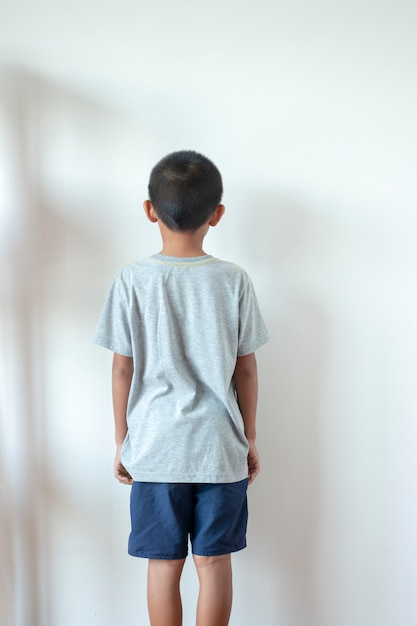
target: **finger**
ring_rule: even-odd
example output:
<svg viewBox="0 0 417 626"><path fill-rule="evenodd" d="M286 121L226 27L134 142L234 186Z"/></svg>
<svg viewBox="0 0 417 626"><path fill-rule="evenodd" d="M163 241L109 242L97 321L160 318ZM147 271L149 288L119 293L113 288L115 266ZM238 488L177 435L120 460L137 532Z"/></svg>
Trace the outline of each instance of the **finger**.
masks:
<svg viewBox="0 0 417 626"><path fill-rule="evenodd" d="M133 484L133 480L130 478L125 478L119 481L121 482L121 483L125 485L131 485Z"/></svg>
<svg viewBox="0 0 417 626"><path fill-rule="evenodd" d="M118 481L124 485L131 485L133 482L133 480L131 476L124 474L118 473L120 472L115 472L115 474L114 474Z"/></svg>
<svg viewBox="0 0 417 626"><path fill-rule="evenodd" d="M119 465L120 466L116 466L114 474L117 480L123 484L131 485L133 482L133 480L129 473L126 471L124 467Z"/></svg>
<svg viewBox="0 0 417 626"><path fill-rule="evenodd" d="M258 475L260 471L260 466L258 465L249 468L248 483L248 484L252 484L255 479Z"/></svg>
<svg viewBox="0 0 417 626"><path fill-rule="evenodd" d="M117 463L115 466L115 473L121 476L127 477L128 478L132 478L128 471L126 469L121 463Z"/></svg>

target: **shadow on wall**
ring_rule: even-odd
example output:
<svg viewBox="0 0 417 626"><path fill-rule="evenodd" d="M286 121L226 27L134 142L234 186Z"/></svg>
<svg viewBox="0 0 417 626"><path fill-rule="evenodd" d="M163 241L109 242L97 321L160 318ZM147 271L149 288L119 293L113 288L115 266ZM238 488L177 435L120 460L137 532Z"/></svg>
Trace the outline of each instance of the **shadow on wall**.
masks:
<svg viewBox="0 0 417 626"><path fill-rule="evenodd" d="M13 608L11 602L13 596L14 574L12 547L12 536L13 520L10 514L10 505L11 495L6 483L5 469L1 466L0 471L0 551L1 555L0 578L0 604L2 608L2 619L5 626L13 626Z"/></svg>
<svg viewBox="0 0 417 626"><path fill-rule="evenodd" d="M7 373L3 410L13 427L12 435L2 426L5 464L1 467L0 500L2 519L0 544L7 547L1 560L1 589L7 593L3 614L7 624L87 623L86 612L106 604L106 592L115 586L114 573L108 562L101 568L99 554L111 555L115 520L109 515L106 494L98 488L100 468L89 468L89 481L85 481L85 468L91 457L85 452L89 444L85 426L91 422L94 386L85 382L89 372L88 353L93 327L112 269L112 250L108 227L104 238L99 221L90 218L110 208L113 213L115 200L110 198L106 206L101 193L98 201L93 192L100 193L96 170L91 178L93 183L84 206L66 194L65 205L49 193L47 172L43 169L49 141L56 141L53 124L57 111L64 111L62 130L68 138L77 126L65 127L65 120L82 122L78 128L94 128L106 140L107 122L114 129L117 124L111 112L23 72L8 69L0 73L1 122L7 125L7 156L13 181L9 202L14 216L13 241L7 243L2 252L9 275L13 277L1 292L1 313L7 333L7 352L2 355ZM94 531L85 521L100 517L104 522ZM11 494L6 517L2 512L6 504L4 494ZM57 158L67 159L64 140L61 153L55 152ZM74 180L86 177L84 170L75 173ZM100 141L96 146L97 159L102 158ZM80 146L86 143L85 135L78 138ZM86 595L82 582L90 588ZM121 182L115 176L115 188ZM90 545L90 551L79 548ZM122 210L118 199L117 210Z"/></svg>
<svg viewBox="0 0 417 626"><path fill-rule="evenodd" d="M258 438L262 463L262 472L250 495L251 516L250 533L251 558L259 562L256 570L265 572L259 594L268 593L275 598L275 615L266 615L264 623L275 624L278 616L289 626L320 626L319 603L315 587L322 500L321 468L320 415L327 357L328 327L324 306L315 287L329 239L328 225L321 217L282 197L262 198L258 193L254 205L262 208L258 213L245 209L239 225L245 229L240 235L242 241L249 241L258 292L272 340L258 354L260 386Z"/></svg>
<svg viewBox="0 0 417 626"><path fill-rule="evenodd" d="M98 620L102 623L116 623L121 615L115 590L119 581L117 566L124 556L128 515L127 503L123 502L123 513L118 512L118 501L128 497L128 492L116 493L117 486L112 475L112 422L102 417L111 412L111 404L101 385L103 380L95 368L96 349L92 344L91 337L108 283L108 277L114 273L114 256L108 238L100 236L100 229L90 228L83 222L69 219L67 210L61 215L59 205L48 206L46 198L39 208L40 228L40 244L39 257L41 265L43 334L41 346L44 352L33 356L44 363L45 415L44 425L48 450L43 465L37 468L38 479L42 481L44 504L44 554L47 559L46 579L50 623L71 624ZM62 563L65 563L65 585L62 584ZM108 598L114 596L115 602L110 604ZM106 371L106 383L110 374ZM88 203L84 210L89 213Z"/></svg>

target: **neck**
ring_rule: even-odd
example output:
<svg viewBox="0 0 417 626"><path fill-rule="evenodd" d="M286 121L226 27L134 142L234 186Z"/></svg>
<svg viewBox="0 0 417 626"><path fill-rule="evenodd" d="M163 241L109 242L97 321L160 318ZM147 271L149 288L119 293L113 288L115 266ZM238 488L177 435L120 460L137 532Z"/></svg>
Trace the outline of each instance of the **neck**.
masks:
<svg viewBox="0 0 417 626"><path fill-rule="evenodd" d="M178 232L167 229L163 224L159 223L163 244L160 254L168 256L187 257L194 257L203 256L206 254L203 249L203 242L207 231L204 227L195 231Z"/></svg>

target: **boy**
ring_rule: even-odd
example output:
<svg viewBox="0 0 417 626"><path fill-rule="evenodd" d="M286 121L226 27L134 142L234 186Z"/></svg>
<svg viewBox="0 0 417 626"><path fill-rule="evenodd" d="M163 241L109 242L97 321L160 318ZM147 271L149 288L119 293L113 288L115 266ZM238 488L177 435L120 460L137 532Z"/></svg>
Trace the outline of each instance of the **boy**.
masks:
<svg viewBox="0 0 417 626"><path fill-rule="evenodd" d="M197 626L227 626L231 612L232 594L231 553L246 547L247 504L246 491L259 472L259 459L255 443L256 432L257 374L254 351L269 339L250 280L242 268L207 255L203 250L203 241L209 229L219 223L226 209L220 203L223 191L221 175L215 165L204 156L192 151L179 151L166 156L152 170L149 183L149 199L143 203L147 219L159 226L163 243L162 252L128 266L114 279L95 333L95 342L113 351L112 385L116 438L115 476L123 484L131 485L131 533L129 539L129 555L148 558L148 609L152 626L180 626L182 622L180 579L187 552L189 535L200 585L197 612Z"/></svg>

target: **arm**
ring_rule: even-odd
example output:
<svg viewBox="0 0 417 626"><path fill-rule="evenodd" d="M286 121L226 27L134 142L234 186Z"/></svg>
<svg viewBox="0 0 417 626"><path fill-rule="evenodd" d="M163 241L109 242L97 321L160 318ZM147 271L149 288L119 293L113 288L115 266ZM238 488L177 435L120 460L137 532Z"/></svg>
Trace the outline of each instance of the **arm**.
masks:
<svg viewBox="0 0 417 626"><path fill-rule="evenodd" d="M115 476L122 484L132 484L132 479L121 463L121 455L122 445L128 430L126 417L128 400L134 367L133 366L133 358L120 355L115 353L113 358L112 373L112 382L113 408L115 424L116 455L114 465Z"/></svg>
<svg viewBox="0 0 417 626"><path fill-rule="evenodd" d="M245 434L249 444L248 461L248 465L249 485L253 482L260 470L259 455L256 448L256 415L258 388L257 366L256 362L255 353L254 353L237 358L234 374L235 385L238 404L243 418Z"/></svg>

